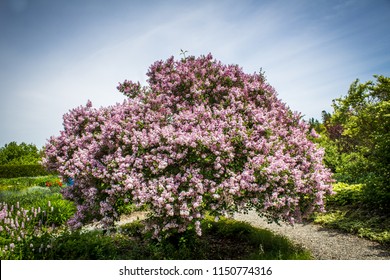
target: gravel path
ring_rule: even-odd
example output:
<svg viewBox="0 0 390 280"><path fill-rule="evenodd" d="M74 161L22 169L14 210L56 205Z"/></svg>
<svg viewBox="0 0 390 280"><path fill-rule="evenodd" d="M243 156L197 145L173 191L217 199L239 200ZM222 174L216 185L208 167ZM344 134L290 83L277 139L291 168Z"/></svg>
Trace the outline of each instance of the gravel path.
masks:
<svg viewBox="0 0 390 280"><path fill-rule="evenodd" d="M266 220L259 217L254 211L247 214L238 214L234 215L235 219L248 222L252 225L257 227L269 229L276 233L286 236L295 243L307 249L311 252L315 259L322 260L390 260L390 250L382 246L378 243L371 241L349 234L339 231L322 227L311 223L303 224L298 224L291 226L284 224L280 226L274 223L268 224Z"/></svg>

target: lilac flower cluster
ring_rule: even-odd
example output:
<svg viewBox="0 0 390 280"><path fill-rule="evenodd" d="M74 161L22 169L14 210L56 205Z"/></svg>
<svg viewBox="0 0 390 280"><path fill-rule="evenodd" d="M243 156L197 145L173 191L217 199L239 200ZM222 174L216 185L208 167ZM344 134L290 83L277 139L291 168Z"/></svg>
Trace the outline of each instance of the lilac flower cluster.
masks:
<svg viewBox="0 0 390 280"><path fill-rule="evenodd" d="M118 90L128 97L123 103L97 109L90 103L72 110L64 116L64 129L58 137L52 137L45 148L44 165L49 169L58 171L63 178L74 178L74 184L64 189L65 197L75 202L78 210L76 214L69 222L75 229L94 219L109 225L118 219L123 205L131 203L139 207L149 206L151 213L150 225L156 236L174 231L184 231L192 226L201 235L200 222L207 211L216 216L243 210L254 209L260 214L274 220L283 220L291 222L315 211L323 211L324 196L331 192L331 174L322 164L323 152L310 141L310 132L306 123L277 98L275 91L260 73L246 74L236 65L225 65L209 56L190 57L177 61L172 57L165 61L156 61L147 72L149 87L128 81L118 85Z"/></svg>

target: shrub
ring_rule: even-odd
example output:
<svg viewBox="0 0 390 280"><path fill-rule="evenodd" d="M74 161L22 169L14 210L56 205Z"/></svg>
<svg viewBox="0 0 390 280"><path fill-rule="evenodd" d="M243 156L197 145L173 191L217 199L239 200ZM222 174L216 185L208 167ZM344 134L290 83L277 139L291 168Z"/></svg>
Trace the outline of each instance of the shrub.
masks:
<svg viewBox="0 0 390 280"><path fill-rule="evenodd" d="M379 211L388 215L390 208L390 151L389 147L390 143L390 77L378 76L374 75L377 81L369 81L362 83L358 80L352 83L346 96L333 100L333 105L334 112L331 114L325 113L323 119L324 123L325 133L332 143L332 149L326 149L330 154L326 157L334 159L331 163L336 171L338 180L348 183L361 183L365 185L364 190L364 198L366 205L375 211Z"/></svg>
<svg viewBox="0 0 390 280"><path fill-rule="evenodd" d="M154 230L155 236L194 228L201 235L200 223L207 211L217 216L240 210L254 209L271 220L285 220L291 222L315 211L323 211L323 196L331 192L330 171L322 164L323 152L307 138L311 131L298 113L293 113L277 96L262 74L246 74L236 65L224 65L209 56L191 57L178 61L173 58L153 64L147 74L149 87L143 87L138 83L126 81L118 86L119 91L129 98L121 104L104 108L94 109L91 102L72 110L64 116L64 129L58 137L51 137L45 148L44 164L50 171L58 171L62 178L74 178L74 184L64 189L64 196L77 204L78 211L69 224L76 229L84 223L97 218L109 226L120 216L123 205L134 203L137 207L148 206L151 212L150 228Z"/></svg>
<svg viewBox="0 0 390 280"><path fill-rule="evenodd" d="M328 197L327 200L328 204L333 204L338 206L351 205L357 205L362 203L363 199L363 185L361 184L355 184L351 185L344 183L338 183L334 185L333 184L333 188L334 194Z"/></svg>
<svg viewBox="0 0 390 280"><path fill-rule="evenodd" d="M50 173L40 164L29 164L27 165L0 165L0 178L8 178L27 177L33 177L47 175Z"/></svg>

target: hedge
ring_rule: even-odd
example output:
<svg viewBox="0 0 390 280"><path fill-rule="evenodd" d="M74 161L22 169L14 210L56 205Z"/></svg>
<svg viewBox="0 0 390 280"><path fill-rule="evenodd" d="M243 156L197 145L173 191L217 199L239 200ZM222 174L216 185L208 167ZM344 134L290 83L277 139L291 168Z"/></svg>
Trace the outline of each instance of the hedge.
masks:
<svg viewBox="0 0 390 280"><path fill-rule="evenodd" d="M7 178L26 177L32 177L48 175L50 174L42 165L38 164L32 164L28 165L0 165L0 178Z"/></svg>

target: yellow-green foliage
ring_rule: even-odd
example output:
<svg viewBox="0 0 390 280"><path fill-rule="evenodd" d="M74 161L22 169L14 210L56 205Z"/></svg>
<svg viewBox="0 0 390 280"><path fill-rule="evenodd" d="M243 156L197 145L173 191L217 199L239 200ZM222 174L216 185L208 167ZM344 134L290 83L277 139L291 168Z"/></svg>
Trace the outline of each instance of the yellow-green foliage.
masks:
<svg viewBox="0 0 390 280"><path fill-rule="evenodd" d="M390 244L390 216L376 213L371 209L366 207L364 201L364 190L365 186L362 184L354 184L338 183L333 186L335 194L327 197L327 213L317 214L314 218L314 222L328 227L335 228L358 235L358 236L363 237L386 244Z"/></svg>
<svg viewBox="0 0 390 280"><path fill-rule="evenodd" d="M354 184L338 183L333 185L333 191L336 193L332 195L327 197L327 202L332 205L334 204L342 206L346 205L355 204L361 202L363 194L362 192L363 190L363 184Z"/></svg>

